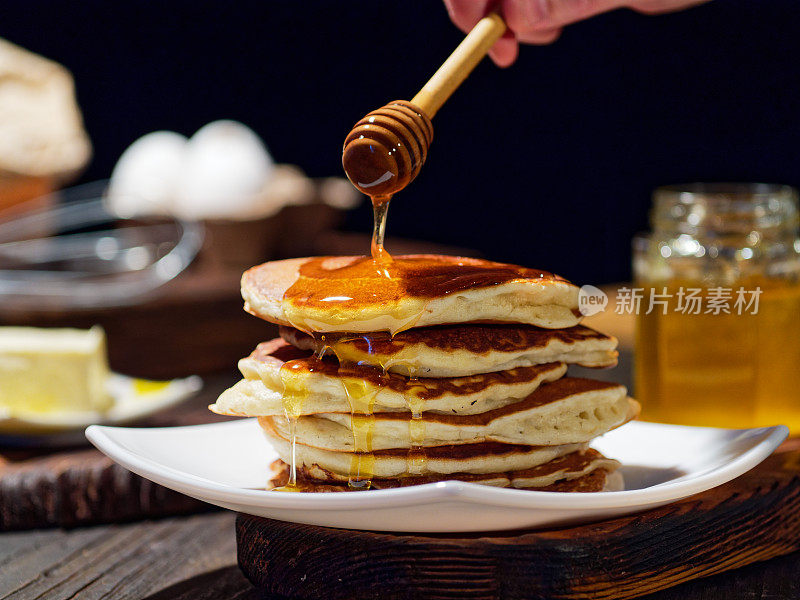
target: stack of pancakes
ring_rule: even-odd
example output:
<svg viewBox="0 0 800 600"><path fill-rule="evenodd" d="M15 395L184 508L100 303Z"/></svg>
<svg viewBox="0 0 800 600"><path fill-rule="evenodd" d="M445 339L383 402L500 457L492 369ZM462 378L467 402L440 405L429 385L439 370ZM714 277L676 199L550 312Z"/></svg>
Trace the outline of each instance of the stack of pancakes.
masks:
<svg viewBox="0 0 800 600"><path fill-rule="evenodd" d="M616 340L579 324L577 288L554 274L486 261L440 256L395 257L389 268L378 272L356 256L270 262L245 272L241 285L248 312L279 325L281 337L261 344L238 365L245 378L223 393L211 409L222 414L256 417L282 460L276 466L275 484L283 485L295 474L298 489L320 491L391 487L454 479L505 487L566 491L596 491L620 485L611 475L618 464L587 447L594 438L634 418L639 410L622 385L565 376L568 364L605 368L616 364Z"/></svg>

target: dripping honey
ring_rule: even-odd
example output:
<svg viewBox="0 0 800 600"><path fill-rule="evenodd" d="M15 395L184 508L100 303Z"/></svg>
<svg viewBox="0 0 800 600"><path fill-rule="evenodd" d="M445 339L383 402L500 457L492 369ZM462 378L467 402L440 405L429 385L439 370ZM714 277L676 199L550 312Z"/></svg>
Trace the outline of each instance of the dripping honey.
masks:
<svg viewBox="0 0 800 600"><path fill-rule="evenodd" d="M304 361L298 360L292 360L284 363L279 371L282 384L282 400L285 418L287 419L290 433L291 455L289 479L286 485L276 488L276 491L284 491L293 492L302 491L297 482L296 437L297 421L303 413L304 404L309 395L308 389L302 383L302 373L308 369Z"/></svg>
<svg viewBox="0 0 800 600"><path fill-rule="evenodd" d="M374 411L375 398L380 388L348 371L351 366L344 364L339 366L340 379L345 390L351 410L351 428L353 440L353 452L351 459L349 478L348 483L350 487L364 489L369 487L374 471L373 438L375 422Z"/></svg>
<svg viewBox="0 0 800 600"><path fill-rule="evenodd" d="M358 309L359 305L370 304L385 307L381 330L388 330L392 336L415 325L430 299L473 288L495 285L519 278L554 277L551 273L487 262L448 262L427 256L393 257L385 250L384 241L387 215L392 195L406 186L416 175L427 154L433 133L431 120L409 102L398 101L372 113L358 123L345 142L343 164L348 177L357 188L370 196L374 217L370 254L338 269L324 269L325 258L308 259L300 268L297 280L284 294L283 310L292 326L313 336L322 342L315 360L320 360L330 350L339 362L339 375L350 405L353 446L349 483L356 489L368 488L374 473L373 439L375 423L374 410L375 398L387 381L386 370L389 365L368 361L371 367L379 369L382 376L365 380L346 376L351 366L346 355L338 352L335 343L327 343L325 332L342 330L341 323L324 318L309 319L304 308L315 307L321 315L330 314L338 308ZM290 423L292 455L290 489L297 489L295 421L301 417L307 393L295 382L291 363L286 363L281 370L285 393L283 402L286 416ZM407 461L409 475L422 473L426 461L423 401L411 393L408 397L410 448ZM393 123L401 126L387 129Z"/></svg>
<svg viewBox="0 0 800 600"><path fill-rule="evenodd" d="M414 394L408 395L408 407L411 413L411 418L409 421L409 428L410 448L407 461L409 475L420 475L423 471L427 460L424 446L425 434L425 424L422 413L423 405L421 398Z"/></svg>
<svg viewBox="0 0 800 600"><path fill-rule="evenodd" d="M382 246L390 197L377 197L373 199L374 221L371 256L359 258L342 267L325 268L326 257L309 259L301 265L297 281L285 292L283 305L284 313L293 326L315 337L318 341L317 361L330 351L339 363L339 375L350 405L353 448L349 477L352 488L366 489L374 475L374 458L372 446L375 424L373 412L377 394L389 381L384 375L395 359L385 358L383 365L369 350L369 341L365 335L369 358L361 362L373 368L377 374L367 376L363 369L357 373L351 370L353 357L349 355L344 340L358 338L359 334L341 333L341 323L323 320L337 308L344 308L357 315L361 305L379 305L390 318L385 320L390 337L415 325L430 299L478 287L486 287L521 278L554 278L549 272L483 261L462 260L452 261L429 256L392 257ZM408 394L410 448L407 457L408 473L414 475L423 472L426 460L423 402L417 394ZM280 370L288 395L284 401L287 419L300 418L307 391L298 390L289 364ZM308 307L316 308L322 317L312 321L306 316ZM292 438L293 455L297 442Z"/></svg>
<svg viewBox="0 0 800 600"><path fill-rule="evenodd" d="M391 262L391 256L385 251L384 244L386 222L391 196L386 197L376 197L372 199L374 217L373 230L370 249L372 258L378 268L382 267L381 262Z"/></svg>
<svg viewBox="0 0 800 600"><path fill-rule="evenodd" d="M392 258L383 247L386 221L390 197L373 197L374 223L371 244L371 260L367 259L350 272L328 280L327 274L320 275L301 271L298 281L284 295L284 305L295 306L298 300L330 302L340 294L340 301L353 301L351 282L365 273L379 291L393 281L390 273ZM348 373L349 363L337 355L339 363L339 377L350 405L353 446L348 484L353 489L368 489L374 474L374 459L372 443L374 432L374 401L380 387L375 386ZM292 460L290 467L290 486L296 487L296 446L295 423L291 414L293 409L302 411L303 394L297 394L290 384L287 388L286 379L290 379L291 366L284 365L280 372L284 383L284 389L291 391L283 400L287 417L290 421ZM336 355L336 349L327 345L325 335L311 331L322 343L315 359L320 360L329 349ZM399 326L413 324L414 316L396 315ZM299 316L292 320L295 327L308 331L307 323ZM313 293L322 288L322 297ZM304 277L308 277L310 283L305 282Z"/></svg>

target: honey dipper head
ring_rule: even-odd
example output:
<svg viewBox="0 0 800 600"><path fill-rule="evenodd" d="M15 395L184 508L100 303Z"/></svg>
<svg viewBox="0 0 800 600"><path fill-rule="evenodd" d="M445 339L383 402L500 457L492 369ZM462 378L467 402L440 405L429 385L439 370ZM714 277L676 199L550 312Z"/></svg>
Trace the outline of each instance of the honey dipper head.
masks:
<svg viewBox="0 0 800 600"><path fill-rule="evenodd" d="M415 178L426 158L428 149L433 137L433 127L431 121L420 108L407 101L397 100L369 113L354 126L344 143L342 162L347 177L360 191L374 198L389 196L402 189Z"/></svg>

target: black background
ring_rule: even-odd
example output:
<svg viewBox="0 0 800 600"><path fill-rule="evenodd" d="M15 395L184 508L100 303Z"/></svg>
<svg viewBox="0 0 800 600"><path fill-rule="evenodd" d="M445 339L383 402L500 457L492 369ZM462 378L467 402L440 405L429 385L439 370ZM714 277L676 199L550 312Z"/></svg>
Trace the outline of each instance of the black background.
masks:
<svg viewBox="0 0 800 600"><path fill-rule="evenodd" d="M646 17L624 9L568 28L553 46L523 48L518 63L504 71L485 61L435 118L435 138L428 161L417 181L392 204L389 234L477 248L487 257L555 270L577 282L603 283L629 278L631 235L646 227L651 190L659 184L696 180L750 180L800 184L800 78L800 4L792 0L717 0L705 6L668 16ZM96 149L83 181L107 177L120 153L137 137L155 129L172 129L188 135L210 120L230 117L247 123L263 137L277 161L295 163L314 176L341 174L340 144L356 119L392 99L411 97L462 38L438 0L239 1L107 1L3 0L0 10L0 36L61 62L73 71L86 124ZM348 218L348 229L368 231L371 217L365 205Z"/></svg>

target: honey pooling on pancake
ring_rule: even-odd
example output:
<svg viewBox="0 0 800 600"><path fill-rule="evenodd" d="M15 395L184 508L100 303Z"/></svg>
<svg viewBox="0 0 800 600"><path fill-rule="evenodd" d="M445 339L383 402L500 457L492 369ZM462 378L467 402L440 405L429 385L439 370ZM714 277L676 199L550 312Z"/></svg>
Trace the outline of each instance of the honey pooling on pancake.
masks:
<svg viewBox="0 0 800 600"><path fill-rule="evenodd" d="M283 295L281 305L285 318L293 327L307 333L327 333L333 331L347 331L348 323L352 331L388 332L393 335L415 326L431 300L481 288L488 288L516 281L528 281L532 279L562 280L549 272L477 259L429 255L390 256L384 251L380 260L365 256L346 261L325 257L310 258L299 265L296 279ZM342 321L342 314L346 314L346 322Z"/></svg>

